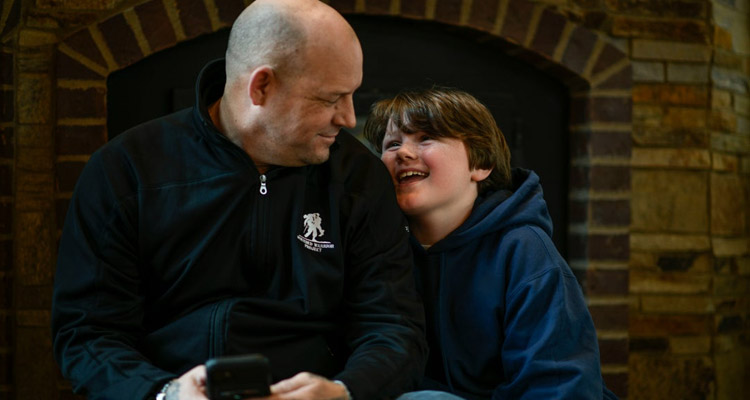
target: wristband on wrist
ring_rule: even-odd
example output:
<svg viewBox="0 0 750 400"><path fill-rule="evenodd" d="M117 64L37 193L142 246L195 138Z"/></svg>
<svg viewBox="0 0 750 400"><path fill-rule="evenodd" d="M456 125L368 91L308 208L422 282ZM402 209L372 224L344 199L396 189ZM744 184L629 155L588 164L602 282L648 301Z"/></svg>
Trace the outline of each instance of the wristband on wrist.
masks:
<svg viewBox="0 0 750 400"><path fill-rule="evenodd" d="M344 388L346 392L346 396L347 400L353 400L352 396L347 386L342 381L338 380L333 380L332 382L336 384L340 385Z"/></svg>
<svg viewBox="0 0 750 400"><path fill-rule="evenodd" d="M172 383L172 381L168 381L161 389L156 395L155 400L165 400L167 392L169 388Z"/></svg>

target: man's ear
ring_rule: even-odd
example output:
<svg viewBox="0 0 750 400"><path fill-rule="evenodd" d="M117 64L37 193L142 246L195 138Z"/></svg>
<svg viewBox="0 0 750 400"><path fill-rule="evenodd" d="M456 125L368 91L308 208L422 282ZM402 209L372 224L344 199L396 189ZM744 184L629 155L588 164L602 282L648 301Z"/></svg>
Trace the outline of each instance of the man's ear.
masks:
<svg viewBox="0 0 750 400"><path fill-rule="evenodd" d="M477 182L481 181L485 179L489 176L492 171L492 169L482 169L476 168L471 170L471 180L475 182Z"/></svg>
<svg viewBox="0 0 750 400"><path fill-rule="evenodd" d="M273 69L268 66L262 66L255 69L251 74L248 87L249 96L253 105L262 105L265 103L274 83L276 78Z"/></svg>

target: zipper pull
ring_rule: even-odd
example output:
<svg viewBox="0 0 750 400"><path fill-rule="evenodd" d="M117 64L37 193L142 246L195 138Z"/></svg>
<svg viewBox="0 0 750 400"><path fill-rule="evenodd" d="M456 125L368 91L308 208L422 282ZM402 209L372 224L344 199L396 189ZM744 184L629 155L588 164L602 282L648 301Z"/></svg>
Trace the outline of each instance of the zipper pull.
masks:
<svg viewBox="0 0 750 400"><path fill-rule="evenodd" d="M267 188L266 183L267 179L265 175L263 174L261 175L260 176L260 190L259 190L261 195L266 195L267 193Z"/></svg>

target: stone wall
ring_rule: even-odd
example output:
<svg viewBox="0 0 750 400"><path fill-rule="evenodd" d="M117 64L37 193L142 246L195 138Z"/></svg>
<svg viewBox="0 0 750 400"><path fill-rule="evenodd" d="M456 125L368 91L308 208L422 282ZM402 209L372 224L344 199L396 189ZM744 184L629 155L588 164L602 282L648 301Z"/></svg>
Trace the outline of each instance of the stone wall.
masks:
<svg viewBox="0 0 750 400"><path fill-rule="evenodd" d="M390 15L469 27L503 44L507 52L565 82L571 90L570 263L585 289L599 335L605 381L622 397L721 399L750 397L748 358L750 350L750 268L749 217L750 134L748 0L408 0L328 0L340 12ZM228 25L250 0L5 0L0 11L0 319L0 398L71 398L70 385L61 378L51 356L49 313L56 243L75 180L89 155L106 141L106 75L152 53Z"/></svg>

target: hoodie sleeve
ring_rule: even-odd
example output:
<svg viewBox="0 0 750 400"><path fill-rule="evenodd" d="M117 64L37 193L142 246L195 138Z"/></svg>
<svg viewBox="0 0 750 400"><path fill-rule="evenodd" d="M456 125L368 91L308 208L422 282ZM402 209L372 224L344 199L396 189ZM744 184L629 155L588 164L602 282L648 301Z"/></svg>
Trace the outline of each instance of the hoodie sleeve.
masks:
<svg viewBox="0 0 750 400"><path fill-rule="evenodd" d="M175 376L152 365L135 347L142 336L143 305L142 282L136 255L137 243L135 239L135 208L127 205L133 198L115 196L112 176L108 176L103 167L101 154L95 154L80 176L67 214L58 254L52 310L52 327L54 342L54 354L64 376L70 380L75 392L85 394L91 399L143 399L163 382ZM124 174L118 177L119 182L128 181Z"/></svg>
<svg viewBox="0 0 750 400"><path fill-rule="evenodd" d="M544 398L567 399L601 399L603 391L596 332L577 280L548 237L537 228L525 227L511 231L507 238L512 244L506 303L506 309L503 322L505 337L502 348L502 359L504 372L503 383L496 388L492 399L535 399Z"/></svg>

